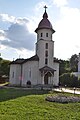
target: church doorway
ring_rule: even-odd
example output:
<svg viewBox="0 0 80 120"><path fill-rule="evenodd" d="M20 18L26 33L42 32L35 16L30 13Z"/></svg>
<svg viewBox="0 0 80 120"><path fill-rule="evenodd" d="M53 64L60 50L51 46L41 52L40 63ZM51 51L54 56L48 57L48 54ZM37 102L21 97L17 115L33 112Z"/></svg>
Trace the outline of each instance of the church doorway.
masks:
<svg viewBox="0 0 80 120"><path fill-rule="evenodd" d="M44 84L48 84L48 75L47 73L44 77Z"/></svg>
<svg viewBox="0 0 80 120"><path fill-rule="evenodd" d="M48 82L50 76L51 78L52 74L49 72L48 71L46 75L45 73L44 80L44 84L49 84L49 80Z"/></svg>

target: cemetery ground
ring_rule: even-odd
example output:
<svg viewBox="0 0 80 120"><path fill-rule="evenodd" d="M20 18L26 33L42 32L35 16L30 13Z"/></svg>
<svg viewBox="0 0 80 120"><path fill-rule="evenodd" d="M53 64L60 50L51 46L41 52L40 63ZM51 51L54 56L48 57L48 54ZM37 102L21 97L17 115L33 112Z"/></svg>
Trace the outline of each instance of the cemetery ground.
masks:
<svg viewBox="0 0 80 120"><path fill-rule="evenodd" d="M27 89L29 90L23 89L5 88L1 88L0 91L0 120L80 120L80 103L67 103L63 104L63 103L50 102L45 100L46 97L49 96L61 95L74 96L74 95L75 94L66 93L62 93L54 91L53 92L48 90L43 90ZM75 95L76 96L80 97L80 95Z"/></svg>

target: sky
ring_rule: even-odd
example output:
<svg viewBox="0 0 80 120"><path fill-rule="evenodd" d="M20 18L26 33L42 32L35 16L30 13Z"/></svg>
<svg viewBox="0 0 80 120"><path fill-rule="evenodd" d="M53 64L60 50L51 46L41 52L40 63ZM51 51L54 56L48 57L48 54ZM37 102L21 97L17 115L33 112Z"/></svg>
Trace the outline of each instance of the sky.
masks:
<svg viewBox="0 0 80 120"><path fill-rule="evenodd" d="M45 5L49 8L47 8L48 18L52 24L53 28L56 32L53 34L54 48L54 57L58 58L59 59L68 60L72 55L80 53L80 0L30 0L0 0L0 49L1 57L4 59L11 60L19 58L28 58L34 55L35 53L35 44L37 41L37 36L35 32L34 32L42 18L44 11L44 7Z"/></svg>

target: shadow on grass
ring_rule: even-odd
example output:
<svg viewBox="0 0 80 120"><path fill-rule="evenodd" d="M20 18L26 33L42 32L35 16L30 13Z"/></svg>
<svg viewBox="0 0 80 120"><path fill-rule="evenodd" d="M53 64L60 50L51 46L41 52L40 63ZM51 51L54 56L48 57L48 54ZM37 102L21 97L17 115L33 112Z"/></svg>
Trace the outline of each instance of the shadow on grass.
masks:
<svg viewBox="0 0 80 120"><path fill-rule="evenodd" d="M31 95L39 95L46 94L50 91L48 90L41 90L31 89L29 90L21 89L7 88L4 88L0 89L0 102L9 100L18 98L19 97Z"/></svg>

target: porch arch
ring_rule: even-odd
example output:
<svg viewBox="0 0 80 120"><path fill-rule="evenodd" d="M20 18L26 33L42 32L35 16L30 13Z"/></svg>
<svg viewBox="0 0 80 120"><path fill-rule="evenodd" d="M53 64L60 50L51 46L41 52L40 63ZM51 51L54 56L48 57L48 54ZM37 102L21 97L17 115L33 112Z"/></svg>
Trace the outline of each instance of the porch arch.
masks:
<svg viewBox="0 0 80 120"><path fill-rule="evenodd" d="M49 71L45 73L44 76L44 84L49 84L49 77L50 79L52 78L50 77L54 75Z"/></svg>
<svg viewBox="0 0 80 120"><path fill-rule="evenodd" d="M54 71L57 71L47 66L44 66L44 67L40 69L42 78L42 84L53 84L53 81L49 83L49 78L52 79L50 78L54 76Z"/></svg>

